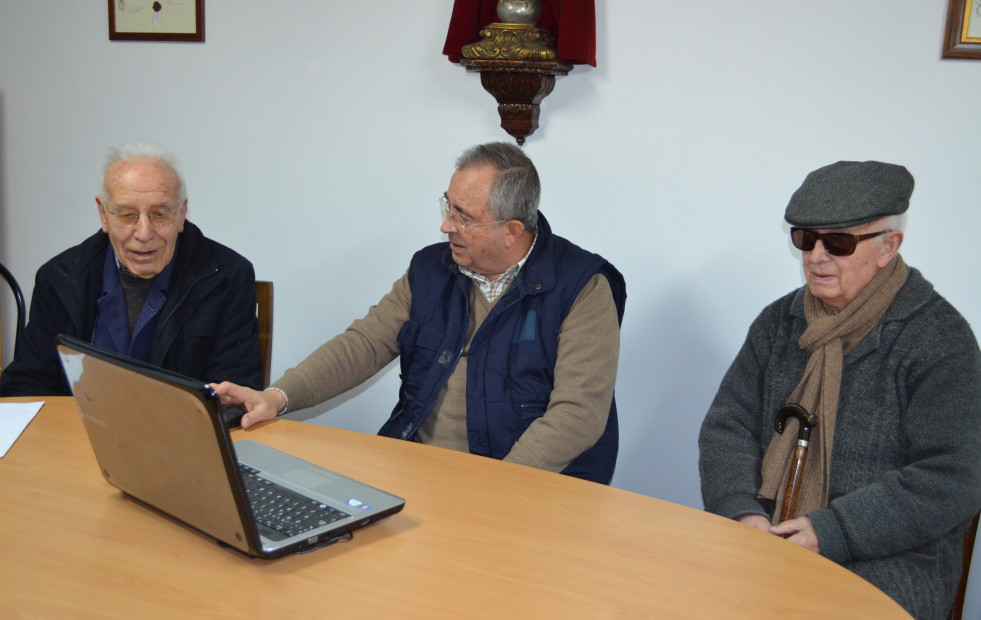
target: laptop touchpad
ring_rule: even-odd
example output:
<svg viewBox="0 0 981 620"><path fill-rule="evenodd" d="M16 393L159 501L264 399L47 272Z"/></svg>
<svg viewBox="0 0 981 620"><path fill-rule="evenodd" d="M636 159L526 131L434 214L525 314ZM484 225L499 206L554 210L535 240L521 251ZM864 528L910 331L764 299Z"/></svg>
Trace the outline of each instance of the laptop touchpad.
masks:
<svg viewBox="0 0 981 620"><path fill-rule="evenodd" d="M321 472L303 469L298 469L284 474L283 477L290 481L309 488L320 488L337 480L337 477L327 472Z"/></svg>

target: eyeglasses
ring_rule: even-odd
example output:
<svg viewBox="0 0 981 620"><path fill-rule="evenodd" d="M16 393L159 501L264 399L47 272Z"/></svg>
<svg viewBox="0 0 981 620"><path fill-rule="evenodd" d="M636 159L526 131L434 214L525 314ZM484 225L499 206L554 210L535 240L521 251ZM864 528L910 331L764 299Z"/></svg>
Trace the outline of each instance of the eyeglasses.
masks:
<svg viewBox="0 0 981 620"><path fill-rule="evenodd" d="M450 218L454 224L462 231L466 232L474 228L493 224L497 224L509 221L505 219L488 222L474 222L466 219L460 214L452 212L448 198L445 193L439 198L439 203L443 220Z"/></svg>
<svg viewBox="0 0 981 620"><path fill-rule="evenodd" d="M133 227L137 226L141 214L145 215L150 225L156 228L165 228L171 226L174 222L177 210L165 207L155 207L145 211L140 211L136 209L123 207L115 210L106 209L120 225L127 227Z"/></svg>
<svg viewBox="0 0 981 620"><path fill-rule="evenodd" d="M855 235L847 233L835 232L820 233L810 229L791 227L790 231L793 245L800 250L807 252L813 250L817 241L821 241L826 252L834 256L849 256L854 253L859 242L886 234L891 231L889 229L861 235Z"/></svg>

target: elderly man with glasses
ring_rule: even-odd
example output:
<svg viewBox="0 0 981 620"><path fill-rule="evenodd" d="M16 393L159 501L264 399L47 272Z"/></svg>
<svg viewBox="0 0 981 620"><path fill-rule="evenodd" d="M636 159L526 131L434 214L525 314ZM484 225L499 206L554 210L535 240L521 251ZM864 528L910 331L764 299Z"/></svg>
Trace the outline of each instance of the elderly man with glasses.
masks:
<svg viewBox="0 0 981 620"><path fill-rule="evenodd" d="M244 406L243 428L277 415L315 405L357 386L399 356L402 382L398 402L379 434L468 452L605 483L611 481L618 449L618 426L613 396L619 349L619 325L625 301L624 279L610 263L554 234L538 209L540 185L536 168L519 147L501 142L473 147L458 158L456 170L439 202L447 241L426 247L414 255L406 273L368 314L321 347L263 393L225 383L215 387L225 402Z"/></svg>
<svg viewBox="0 0 981 620"><path fill-rule="evenodd" d="M898 253L914 179L903 166L871 162L839 162L811 172L791 199L785 213L793 245L801 251L806 285L767 306L751 326L747 339L725 377L703 423L699 442L702 491L706 509L784 538L839 563L876 585L918 618L947 618L961 571L964 535L981 505L981 354L968 322Z"/></svg>
<svg viewBox="0 0 981 620"><path fill-rule="evenodd" d="M61 332L106 348L189 376L212 381L230 380L261 388L262 363L259 349L254 270L250 262L232 250L204 237L200 229L186 219L187 203L185 185L170 153L157 145L135 144L112 148L104 169L101 195L96 198L102 230L44 264L37 272L28 325L18 345L16 357L0 376L0 395L71 395L56 354L55 336Z"/></svg>

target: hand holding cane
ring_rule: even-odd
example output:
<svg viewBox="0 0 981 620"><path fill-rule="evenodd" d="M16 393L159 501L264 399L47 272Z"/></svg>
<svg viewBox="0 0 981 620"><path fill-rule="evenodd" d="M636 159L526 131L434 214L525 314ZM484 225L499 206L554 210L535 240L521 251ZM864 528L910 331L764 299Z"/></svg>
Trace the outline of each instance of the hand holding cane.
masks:
<svg viewBox="0 0 981 620"><path fill-rule="evenodd" d="M784 495L779 521L782 522L795 517L796 509L806 461L808 445L811 431L817 424L817 416L808 412L802 407L796 404L787 404L778 411L775 420L775 429L778 434L782 434L788 417L794 417L798 419L799 425L797 444L794 451L793 468L789 477Z"/></svg>

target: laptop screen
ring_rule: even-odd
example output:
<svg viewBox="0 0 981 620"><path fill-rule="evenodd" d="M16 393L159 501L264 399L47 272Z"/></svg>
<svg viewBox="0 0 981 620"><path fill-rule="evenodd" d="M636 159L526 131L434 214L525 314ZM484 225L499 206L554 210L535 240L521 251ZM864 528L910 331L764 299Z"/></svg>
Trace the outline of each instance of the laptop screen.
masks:
<svg viewBox="0 0 981 620"><path fill-rule="evenodd" d="M222 424L218 403L207 385L157 370L135 361L126 361L82 343L60 338L59 353L102 473L108 482L133 497L245 552L250 549L243 519L244 498L238 499L231 480L236 478L230 456L234 453L226 443L228 433L215 427Z"/></svg>

